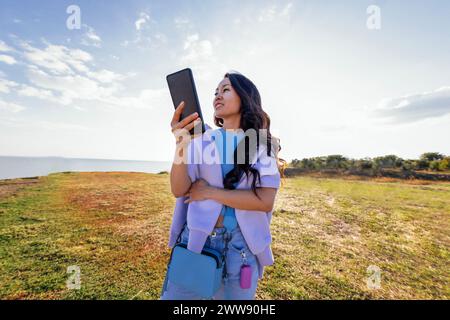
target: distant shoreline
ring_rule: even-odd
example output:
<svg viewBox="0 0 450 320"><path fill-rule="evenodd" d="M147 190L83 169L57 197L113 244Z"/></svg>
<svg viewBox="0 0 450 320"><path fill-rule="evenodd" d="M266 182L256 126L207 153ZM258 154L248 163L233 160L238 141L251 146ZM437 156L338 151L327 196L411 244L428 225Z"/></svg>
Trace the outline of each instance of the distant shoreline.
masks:
<svg viewBox="0 0 450 320"><path fill-rule="evenodd" d="M41 178L48 177L49 175L56 174L74 174L72 173L81 174L93 173L91 174L100 173L112 173L133 174L146 174L157 175L166 174L170 173L167 171L163 171L152 173L146 172L130 171L65 171L61 172L53 172L46 175L33 176L25 177L10 178L0 179L0 184L3 182L11 182L17 180L23 180L27 181L38 180Z"/></svg>
<svg viewBox="0 0 450 320"><path fill-rule="evenodd" d="M45 176L51 173L62 172L113 172L111 171L133 172L158 173L162 171L168 171L172 162L166 161L147 161L100 159L67 158L59 157L27 157L5 156L0 156L0 179L6 179L23 178L39 176Z"/></svg>
<svg viewBox="0 0 450 320"><path fill-rule="evenodd" d="M157 172L151 172L129 171L70 171L52 172L46 175L30 176L26 177L8 178L0 179L0 182L15 180L28 180L39 179L54 174L73 174L100 173L112 173L133 174L154 174L152 175L168 174L169 172L164 170L163 171Z"/></svg>

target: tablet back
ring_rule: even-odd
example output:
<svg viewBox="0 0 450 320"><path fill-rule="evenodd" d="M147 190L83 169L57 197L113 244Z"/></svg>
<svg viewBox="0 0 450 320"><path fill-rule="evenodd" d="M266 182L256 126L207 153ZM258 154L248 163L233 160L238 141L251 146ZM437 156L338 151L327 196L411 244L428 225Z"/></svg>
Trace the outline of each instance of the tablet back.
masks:
<svg viewBox="0 0 450 320"><path fill-rule="evenodd" d="M168 75L167 75L166 79L168 84L173 103L175 108L183 101L185 102L185 106L181 116L180 121L191 114L197 112L202 121L201 124L201 132L203 133L205 130L204 121L201 110L196 90L192 72L190 68L187 68ZM192 135L195 128L189 130Z"/></svg>

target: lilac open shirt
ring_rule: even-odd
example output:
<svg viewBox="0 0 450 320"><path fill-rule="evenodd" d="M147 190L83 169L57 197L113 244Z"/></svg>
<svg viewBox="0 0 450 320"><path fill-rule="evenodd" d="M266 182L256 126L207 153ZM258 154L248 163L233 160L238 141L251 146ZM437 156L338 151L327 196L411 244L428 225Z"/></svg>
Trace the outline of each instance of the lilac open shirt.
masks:
<svg viewBox="0 0 450 320"><path fill-rule="evenodd" d="M169 248L174 246L183 226L186 221L190 230L188 244L188 249L198 253L202 251L207 238L213 230L223 205L215 200L194 201L189 204L185 204L186 197L177 197L173 215L169 240ZM267 212L251 210L244 210L235 208L235 215L242 233L252 253L257 257L259 270L259 279L263 277L264 266L274 264L274 259L271 248L271 240L270 225L273 211ZM212 186L224 188L219 153L212 137L216 136L216 132L206 125L208 129L203 135L192 140L188 147L188 157L189 161L187 165L188 173L191 180L204 179ZM252 160L252 166L260 172L261 184L257 183L257 187L280 188L280 177L275 158L267 156L267 147L261 143L258 153ZM248 179L244 174L235 189L251 189L252 175L250 174ZM214 161L197 161L206 154Z"/></svg>

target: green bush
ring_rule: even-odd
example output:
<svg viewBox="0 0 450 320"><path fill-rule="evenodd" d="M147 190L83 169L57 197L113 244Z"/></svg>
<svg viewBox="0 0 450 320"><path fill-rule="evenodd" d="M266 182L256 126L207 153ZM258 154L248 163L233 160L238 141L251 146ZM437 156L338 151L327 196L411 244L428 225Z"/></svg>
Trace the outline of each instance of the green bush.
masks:
<svg viewBox="0 0 450 320"><path fill-rule="evenodd" d="M444 171L450 169L450 158L436 152L428 152L422 154L418 160L412 159L403 159L395 155L388 155L376 157L372 159L367 157L362 159L350 159L341 155L332 155L299 159L293 159L290 165L293 167L312 170L335 169L371 170L374 172L379 172L383 169L393 169L398 168L404 171L419 170L425 170Z"/></svg>
<svg viewBox="0 0 450 320"><path fill-rule="evenodd" d="M448 157L444 158L444 159L440 161L439 166L439 170L442 171L449 170L450 168L450 157Z"/></svg>

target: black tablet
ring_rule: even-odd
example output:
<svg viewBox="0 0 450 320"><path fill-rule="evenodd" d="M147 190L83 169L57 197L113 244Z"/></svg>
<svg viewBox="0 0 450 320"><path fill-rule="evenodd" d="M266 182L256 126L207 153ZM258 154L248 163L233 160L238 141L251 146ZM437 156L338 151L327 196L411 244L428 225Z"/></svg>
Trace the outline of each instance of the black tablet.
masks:
<svg viewBox="0 0 450 320"><path fill-rule="evenodd" d="M181 120L185 118L191 114L197 112L202 121L201 124L201 132L204 133L205 131L205 127L201 110L197 94L192 72L190 68L187 68L168 75L167 75L166 79L168 84L173 103L175 108L183 101L186 103L181 116L180 119ZM191 135L192 133L193 135L195 127L190 130Z"/></svg>

